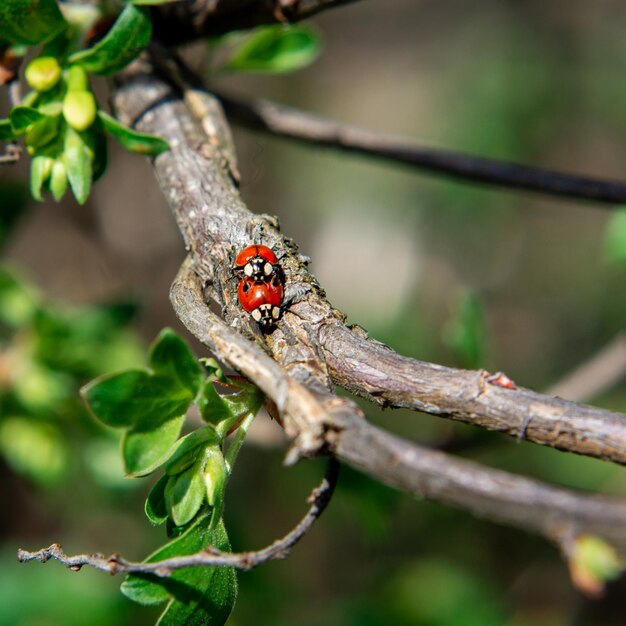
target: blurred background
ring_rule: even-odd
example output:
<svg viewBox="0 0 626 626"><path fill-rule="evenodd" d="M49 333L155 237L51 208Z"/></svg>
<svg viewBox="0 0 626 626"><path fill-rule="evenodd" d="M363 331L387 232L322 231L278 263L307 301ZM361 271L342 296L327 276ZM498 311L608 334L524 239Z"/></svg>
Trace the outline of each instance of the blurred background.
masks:
<svg viewBox="0 0 626 626"><path fill-rule="evenodd" d="M150 480L124 480L116 433L103 430L86 415L76 389L100 373L144 363L145 347L165 324L183 332L168 303L168 288L184 255L182 241L146 161L113 147L111 165L85 206L32 202L27 193L27 162L0 169L0 467L0 626L140 625L153 623L158 611L133 604L116 591L121 580L94 571L68 572L56 563L17 565L17 547L36 549L58 540L68 552L116 551L139 560L164 541L164 530L151 528L142 511ZM244 199L253 211L277 214L284 231L313 259L312 268L334 305L403 354L455 366L503 370L520 385L544 390L598 351L625 328L626 222L625 212L527 194L462 185L402 168L268 138L235 128ZM626 115L626 40L623 35L626 6L620 1L460 0L370 0L325 13L313 21L326 43L318 62L293 76L219 76L215 82L224 92L269 98L347 122L432 145L578 173L624 179ZM337 494L323 518L289 558L240 575L240 596L230 623L236 625L423 626L623 626L626 581L613 582L602 600L587 600L574 590L558 551L543 540L435 504L408 498L344 468ZM379 410L361 402L369 418L398 434L494 466L571 487L626 494L624 469L416 413ZM242 453L227 498L226 520L235 550L259 548L286 532L305 510L304 498L324 470L320 460L284 470L281 435L272 424L260 422ZM590 400L600 406L626 412L626 383ZM365 263L380 273L364 278L357 269Z"/></svg>

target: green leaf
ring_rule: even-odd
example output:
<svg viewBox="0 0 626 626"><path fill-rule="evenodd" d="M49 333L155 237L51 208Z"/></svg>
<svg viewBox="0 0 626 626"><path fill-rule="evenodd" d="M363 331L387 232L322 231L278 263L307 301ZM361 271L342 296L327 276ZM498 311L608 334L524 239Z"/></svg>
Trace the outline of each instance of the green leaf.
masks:
<svg viewBox="0 0 626 626"><path fill-rule="evenodd" d="M152 32L152 26L148 9L127 5L120 14L106 36L91 48L75 53L69 57L69 63L79 63L89 72L106 75L116 73L137 57L150 41Z"/></svg>
<svg viewBox="0 0 626 626"><path fill-rule="evenodd" d="M169 460L166 469L167 475L173 475L181 473L194 463L197 458L197 453L200 447L204 448L210 444L214 445L218 443L219 438L216 432L210 425L196 430L180 439L176 448Z"/></svg>
<svg viewBox="0 0 626 626"><path fill-rule="evenodd" d="M206 497L206 491L203 479L202 468L203 459L198 459L196 463L180 474L170 477L165 488L165 498L167 508L175 524L179 526L185 526L194 518L204 502Z"/></svg>
<svg viewBox="0 0 626 626"><path fill-rule="evenodd" d="M149 355L149 365L153 371L161 376L170 378L181 387L189 391L192 396L196 396L202 383L204 375L202 367L191 351L186 342L182 339L170 328L164 328L151 347Z"/></svg>
<svg viewBox="0 0 626 626"><path fill-rule="evenodd" d="M122 583L121 591L130 599L145 605L159 604L167 600L170 602L158 622L160 626L179 626L183 624L198 626L221 626L225 624L233 608L237 592L236 574L233 568L194 567L174 571L169 578L160 578L154 575L131 575ZM200 516L185 532L151 555L146 562L159 561L171 557L196 553L210 545L224 551L230 551L230 544L222 521L213 529L209 528L210 514Z"/></svg>
<svg viewBox="0 0 626 626"><path fill-rule="evenodd" d="M137 132L122 124L114 118L104 112L99 110L98 115L106 131L125 148L130 151L138 154L142 154L150 156L156 156L169 149L169 144L162 138L152 135Z"/></svg>
<svg viewBox="0 0 626 626"><path fill-rule="evenodd" d="M36 109L31 107L23 106L17 106L12 108L9 114L11 125L15 133L20 134L24 133L33 124L45 118L45 115Z"/></svg>
<svg viewBox="0 0 626 626"><path fill-rule="evenodd" d="M163 423L158 423L154 428L147 430L130 429L123 437L122 446L125 467L128 474L137 477L150 474L168 460L176 448L175 445L178 439L185 417L184 412L182 415L169 419Z"/></svg>
<svg viewBox="0 0 626 626"><path fill-rule="evenodd" d="M106 375L92 381L81 390L82 395L90 410L95 417L110 427L119 428L135 427L139 430L148 431L167 421L185 414L193 398L190 394L174 390L169 380L155 376L144 370L129 370L116 374Z"/></svg>
<svg viewBox="0 0 626 626"><path fill-rule="evenodd" d="M608 228L605 236L604 249L605 258L612 264L621 265L626 265L626 207L620 207L614 214L609 221Z"/></svg>
<svg viewBox="0 0 626 626"><path fill-rule="evenodd" d="M0 120L0 141L5 141L15 139L17 135L14 130L9 119Z"/></svg>
<svg viewBox="0 0 626 626"><path fill-rule="evenodd" d="M57 137L59 133L59 128L60 116L55 116L46 115L30 126L26 132L25 139L26 145L36 150L45 146Z"/></svg>
<svg viewBox="0 0 626 626"><path fill-rule="evenodd" d="M203 420L215 426L218 434L224 438L232 426L243 416L249 413L257 413L264 401L264 397L261 391L255 385L240 385L241 390L237 393L226 395L218 394L212 380L208 379L203 386L202 393L198 400L198 406Z"/></svg>
<svg viewBox="0 0 626 626"><path fill-rule="evenodd" d="M92 159L89 151L82 134L77 132L72 127L67 127L65 136L64 157L68 179L73 192L77 200L80 204L84 204L88 198L91 189L92 175Z"/></svg>
<svg viewBox="0 0 626 626"><path fill-rule="evenodd" d="M64 19L55 0L1 0L0 5L0 32L3 39L12 43L34 45L50 39L67 27L67 23Z"/></svg>
<svg viewBox="0 0 626 626"><path fill-rule="evenodd" d="M276 73L284 73L298 70L312 63L319 54L321 47L321 41L318 35L311 29L303 26L291 26L273 25L258 28L251 31L233 52L223 69L237 71Z"/></svg>
<svg viewBox="0 0 626 626"><path fill-rule="evenodd" d="M42 155L38 155L33 158L31 162L30 190L33 198L39 201L42 201L41 191L43 186L50 176L54 162L52 158Z"/></svg>
<svg viewBox="0 0 626 626"><path fill-rule="evenodd" d="M169 478L167 475L163 475L153 486L145 502L145 513L151 523L156 526L162 524L167 520L168 516L165 500L164 490Z"/></svg>

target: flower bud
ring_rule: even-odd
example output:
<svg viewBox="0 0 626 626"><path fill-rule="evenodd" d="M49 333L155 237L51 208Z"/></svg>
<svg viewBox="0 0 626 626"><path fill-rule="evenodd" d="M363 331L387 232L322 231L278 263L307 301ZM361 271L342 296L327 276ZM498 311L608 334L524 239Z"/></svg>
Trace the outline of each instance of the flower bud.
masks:
<svg viewBox="0 0 626 626"><path fill-rule="evenodd" d="M56 85L61 77L61 68L58 62L54 57L45 56L39 57L30 62L26 68L25 73L25 77L28 84L35 90L39 92L47 91Z"/></svg>
<svg viewBox="0 0 626 626"><path fill-rule="evenodd" d="M87 74L84 68L79 65L72 65L66 73L65 79L68 91L87 91L89 87Z"/></svg>
<svg viewBox="0 0 626 626"><path fill-rule="evenodd" d="M68 124L77 131L84 131L92 125L96 116L97 107L95 99L93 95L90 91L69 91L66 95L63 102L63 115Z"/></svg>

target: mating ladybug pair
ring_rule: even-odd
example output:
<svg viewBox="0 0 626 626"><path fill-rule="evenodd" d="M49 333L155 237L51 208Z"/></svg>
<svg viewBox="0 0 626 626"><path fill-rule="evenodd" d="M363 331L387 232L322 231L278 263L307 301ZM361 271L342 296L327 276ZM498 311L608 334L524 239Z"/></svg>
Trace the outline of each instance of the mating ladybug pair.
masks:
<svg viewBox="0 0 626 626"><path fill-rule="evenodd" d="M244 310L250 313L252 317L260 326L262 330L267 331L274 325L280 317L283 300L283 286L284 276L275 254L270 248L262 245L252 245L247 247L236 256L234 270L240 278L238 289L238 295L239 301Z"/></svg>

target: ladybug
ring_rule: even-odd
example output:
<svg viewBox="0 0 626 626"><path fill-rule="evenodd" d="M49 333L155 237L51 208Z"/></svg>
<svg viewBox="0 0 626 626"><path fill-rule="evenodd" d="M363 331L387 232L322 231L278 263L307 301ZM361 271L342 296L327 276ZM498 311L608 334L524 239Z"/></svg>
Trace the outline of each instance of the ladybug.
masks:
<svg viewBox="0 0 626 626"><path fill-rule="evenodd" d="M271 280L267 282L257 283L250 277L244 276L240 282L238 288L238 295L239 301L244 310L250 313L253 319L260 325L263 330L267 330L274 326L281 314L281 305L283 301L283 286L276 273Z"/></svg>
<svg viewBox="0 0 626 626"><path fill-rule="evenodd" d="M262 245L252 245L247 247L237 255L235 262L234 271L241 275L242 278L247 278L256 284L269 282L279 273L280 269L276 255L269 247Z"/></svg>

